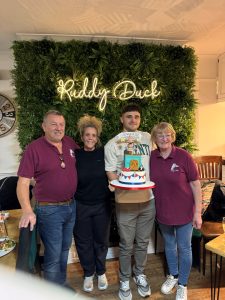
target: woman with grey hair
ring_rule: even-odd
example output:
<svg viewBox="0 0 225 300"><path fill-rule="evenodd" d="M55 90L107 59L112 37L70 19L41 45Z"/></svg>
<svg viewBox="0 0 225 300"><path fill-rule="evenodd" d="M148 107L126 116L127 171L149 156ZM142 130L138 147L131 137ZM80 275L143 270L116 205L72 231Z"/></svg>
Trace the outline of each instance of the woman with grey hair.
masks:
<svg viewBox="0 0 225 300"><path fill-rule="evenodd" d="M191 268L192 262L191 240L193 227L200 229L202 223L201 214L201 208L202 202L201 191L198 172L195 164L190 154L186 151L173 145L176 138L176 133L171 124L165 122L161 122L154 127L151 133L152 140L158 149L153 150L151 154L150 168L151 180L155 182L155 187L154 191L156 210L156 218L163 236L169 273L166 280L162 285L161 290L162 294L170 294L176 286L177 289L176 294L176 300L187 300L187 284Z"/></svg>

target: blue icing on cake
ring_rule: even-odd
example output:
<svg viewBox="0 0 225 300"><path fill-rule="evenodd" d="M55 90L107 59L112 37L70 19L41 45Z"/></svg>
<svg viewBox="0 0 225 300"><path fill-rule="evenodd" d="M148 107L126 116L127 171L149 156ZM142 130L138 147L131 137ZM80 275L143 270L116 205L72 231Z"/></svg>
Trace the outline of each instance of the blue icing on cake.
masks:
<svg viewBox="0 0 225 300"><path fill-rule="evenodd" d="M146 181L146 173L142 165L141 159L141 155L137 154L125 153L124 156L124 167L121 171L119 175L119 182L125 184L136 185L140 185L145 183Z"/></svg>
<svg viewBox="0 0 225 300"><path fill-rule="evenodd" d="M124 167L128 169L130 169L131 165L131 161L137 161L137 165L138 164L136 171L137 170L142 166L141 159L141 155L135 154L125 154L124 159Z"/></svg>

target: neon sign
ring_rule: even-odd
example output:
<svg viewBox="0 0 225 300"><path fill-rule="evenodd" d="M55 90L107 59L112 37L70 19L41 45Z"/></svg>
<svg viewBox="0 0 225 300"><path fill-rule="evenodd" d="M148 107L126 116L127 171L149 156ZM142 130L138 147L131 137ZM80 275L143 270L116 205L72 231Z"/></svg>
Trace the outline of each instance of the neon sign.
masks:
<svg viewBox="0 0 225 300"><path fill-rule="evenodd" d="M98 87L98 77L94 77L91 84L91 88L89 88L89 80L86 76L82 84L82 88L76 87L75 80L71 79L66 80L60 79L58 82L57 91L60 96L61 101L66 97L68 98L71 103L74 99L81 99L86 98L90 99L95 98L100 98L98 106L99 111L104 111L109 96L113 97L122 101L127 100L133 97L138 99L149 98L154 99L160 95L160 91L157 90L157 81L153 80L150 84L150 89L138 90L134 82L130 80L121 81L115 84L112 89Z"/></svg>

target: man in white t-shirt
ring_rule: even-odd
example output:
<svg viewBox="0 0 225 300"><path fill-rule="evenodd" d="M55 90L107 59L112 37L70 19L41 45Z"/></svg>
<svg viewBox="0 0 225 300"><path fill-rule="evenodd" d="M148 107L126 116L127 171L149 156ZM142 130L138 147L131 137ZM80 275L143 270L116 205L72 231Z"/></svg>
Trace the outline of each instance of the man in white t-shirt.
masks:
<svg viewBox="0 0 225 300"><path fill-rule="evenodd" d="M147 259L147 250L150 236L155 217L155 205L153 195L151 190L127 191L129 190L116 189L115 194L117 223L120 237L120 241L119 245L120 249L119 259L120 265L120 270L119 275L120 279L119 298L122 300L131 300L132 298L129 281L132 275L137 286L138 292L142 297L148 297L151 293L151 289L144 274L144 270ZM123 131L126 136L130 134L133 139L138 139L138 143L134 145L136 154L141 154L142 158L142 164L146 172L146 179L149 180L149 162L151 150L151 139L150 134L146 132L138 131L141 119L140 107L135 104L129 104L123 108L120 120L123 126ZM108 142L105 147L105 167L109 181L118 179L118 175L123 165L124 155L124 151L127 147L127 143L120 141L121 133ZM131 257L134 253L134 257L133 274L131 266Z"/></svg>

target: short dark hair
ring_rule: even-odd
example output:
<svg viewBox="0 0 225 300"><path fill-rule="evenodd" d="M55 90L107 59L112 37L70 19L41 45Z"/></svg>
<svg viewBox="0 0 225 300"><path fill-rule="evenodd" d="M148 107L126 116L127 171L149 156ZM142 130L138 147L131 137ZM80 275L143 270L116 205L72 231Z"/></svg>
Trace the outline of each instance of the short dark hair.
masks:
<svg viewBox="0 0 225 300"><path fill-rule="evenodd" d="M140 113L141 115L141 110L140 106L134 103L130 103L128 104L122 108L122 112L121 113L122 115L127 112L131 112L136 111Z"/></svg>

